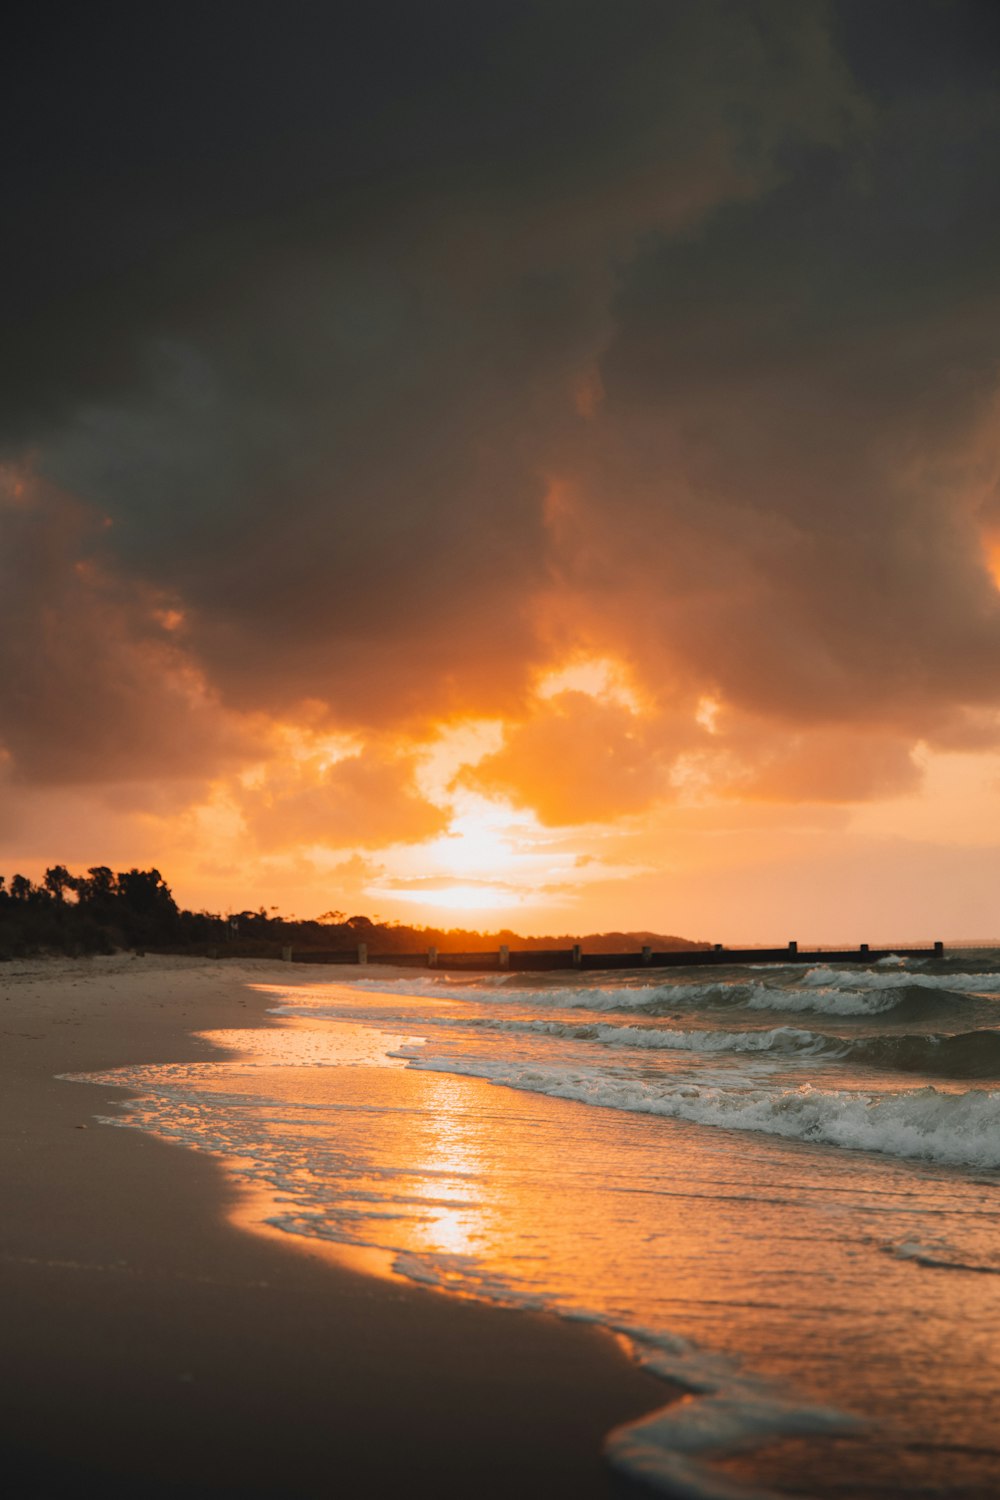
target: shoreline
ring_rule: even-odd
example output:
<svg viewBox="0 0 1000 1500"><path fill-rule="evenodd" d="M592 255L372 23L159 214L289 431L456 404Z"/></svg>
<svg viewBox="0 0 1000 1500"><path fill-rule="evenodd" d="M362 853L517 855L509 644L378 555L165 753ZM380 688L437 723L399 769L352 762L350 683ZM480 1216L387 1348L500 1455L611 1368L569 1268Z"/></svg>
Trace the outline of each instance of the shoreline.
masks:
<svg viewBox="0 0 1000 1500"><path fill-rule="evenodd" d="M115 957L16 961L0 964L0 1154L9 1188L0 1242L0 1287L7 1352L0 1413L0 1454L15 1498L75 1494L89 1481L111 1496L133 1494L137 1480L152 1496L324 1496L343 1483L386 1497L421 1479L442 1496L573 1493L611 1498L637 1492L600 1457L607 1433L668 1403L671 1388L636 1367L607 1331L544 1314L506 1309L334 1266L327 1255L238 1228L233 1220L240 1196L221 1162L134 1130L100 1126L101 1088L58 1077L134 1064L207 1059L218 1054L193 1032L276 1025L265 1013L270 1000L248 984L288 976L283 963Z"/></svg>

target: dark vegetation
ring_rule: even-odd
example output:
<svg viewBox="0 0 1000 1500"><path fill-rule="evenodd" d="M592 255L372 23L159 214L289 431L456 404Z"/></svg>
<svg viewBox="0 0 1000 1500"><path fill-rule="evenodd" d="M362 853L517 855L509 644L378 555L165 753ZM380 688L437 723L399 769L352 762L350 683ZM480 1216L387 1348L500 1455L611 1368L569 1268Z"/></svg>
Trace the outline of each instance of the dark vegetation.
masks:
<svg viewBox="0 0 1000 1500"><path fill-rule="evenodd" d="M501 944L520 950L566 949L579 941L584 952L638 951L645 943L656 949L701 949L709 945L651 932L524 937L508 930L485 933L466 929L421 927L331 911L317 920L301 921L268 914L264 909L224 915L180 910L158 869L116 872L105 866L92 867L83 875L74 875L63 865L48 868L40 885L17 873L8 881L0 875L0 959L47 953L76 954L109 953L119 949L214 956L274 957L287 945L302 950L349 950L364 942L371 953L417 953L432 946L443 952L496 951Z"/></svg>

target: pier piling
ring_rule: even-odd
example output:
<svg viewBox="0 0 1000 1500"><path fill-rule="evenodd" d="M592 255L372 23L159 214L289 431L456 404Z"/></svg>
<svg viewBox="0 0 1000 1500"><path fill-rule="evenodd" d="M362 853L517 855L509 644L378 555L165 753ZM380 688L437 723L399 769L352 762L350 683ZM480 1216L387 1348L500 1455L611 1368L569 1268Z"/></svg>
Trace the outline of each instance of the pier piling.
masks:
<svg viewBox="0 0 1000 1500"><path fill-rule="evenodd" d="M565 969L607 969L696 967L717 965L871 963L894 955L901 958L943 958L946 946L941 942L915 947L874 948L865 943L848 949L800 948L795 940L782 947L745 949L713 944L695 948L654 951L646 944L641 949L603 953L583 952L580 944L556 950L512 949L506 944L490 951L458 952L431 947L419 952L379 952L369 955L367 943L341 950L317 950L286 945L276 950L286 962L306 963L387 964L479 972L523 972ZM209 957L219 957L217 948L208 949Z"/></svg>

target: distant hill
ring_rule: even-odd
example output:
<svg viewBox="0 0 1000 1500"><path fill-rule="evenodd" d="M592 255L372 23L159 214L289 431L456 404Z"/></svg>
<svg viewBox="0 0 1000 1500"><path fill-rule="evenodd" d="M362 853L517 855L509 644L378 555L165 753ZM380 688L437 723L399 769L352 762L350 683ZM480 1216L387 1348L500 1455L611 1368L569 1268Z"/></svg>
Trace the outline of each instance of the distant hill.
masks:
<svg viewBox="0 0 1000 1500"><path fill-rule="evenodd" d="M498 946L502 942L514 950L564 949L578 943L584 953L607 953L639 951L646 945L656 951L708 949L711 945L707 942L687 939L683 937L642 930L616 931L580 935L566 934L555 936L525 937L512 933L490 935L490 942L485 946ZM469 933L470 939L478 935Z"/></svg>
<svg viewBox="0 0 1000 1500"><path fill-rule="evenodd" d="M454 952L495 951L502 945L518 951L563 950L579 944L584 953L637 952L647 945L657 951L707 949L710 943L648 931L614 931L597 933L526 936L509 929L484 931L464 928L443 928L379 922L360 915L343 920L337 913L328 913L327 917L315 922L287 923L289 943L294 939L290 928L295 927L294 941L296 947L348 948L360 941L367 943L370 952L419 952L433 946L441 953ZM254 914L245 912L237 919L243 932L246 918L252 923Z"/></svg>

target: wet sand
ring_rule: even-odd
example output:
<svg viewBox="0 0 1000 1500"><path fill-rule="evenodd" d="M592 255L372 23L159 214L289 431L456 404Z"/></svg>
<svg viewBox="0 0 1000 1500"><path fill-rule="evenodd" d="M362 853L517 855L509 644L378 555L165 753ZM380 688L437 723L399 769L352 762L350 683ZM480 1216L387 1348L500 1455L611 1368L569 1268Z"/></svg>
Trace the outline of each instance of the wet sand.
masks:
<svg viewBox="0 0 1000 1500"><path fill-rule="evenodd" d="M6 1189L0 1231L0 1315L4 1353L0 1393L0 1474L14 1498L75 1495L89 1482L104 1496L389 1496L423 1488L439 1496L623 1496L634 1491L606 1468L599 1451L608 1429L665 1403L669 1389L632 1366L612 1338L593 1328L464 1301L343 1270L300 1246L238 1230L228 1219L240 1200L218 1162L136 1132L99 1125L93 1117L108 1111L108 1089L60 1080L57 1074L214 1055L193 1031L264 1024L267 1000L248 984L288 977L282 964L121 957L0 963L0 1162Z"/></svg>

